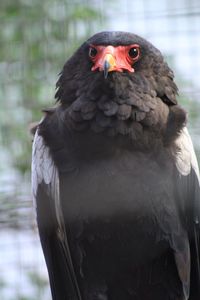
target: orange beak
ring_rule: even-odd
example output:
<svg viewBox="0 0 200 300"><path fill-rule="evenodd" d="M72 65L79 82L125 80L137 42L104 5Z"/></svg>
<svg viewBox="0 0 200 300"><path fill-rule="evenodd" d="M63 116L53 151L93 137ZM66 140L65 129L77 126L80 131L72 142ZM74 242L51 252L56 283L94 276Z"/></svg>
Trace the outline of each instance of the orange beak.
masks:
<svg viewBox="0 0 200 300"><path fill-rule="evenodd" d="M114 71L117 65L116 66L116 61L112 54L108 53L107 53L104 58L103 66L104 76L106 79L108 75L108 72Z"/></svg>

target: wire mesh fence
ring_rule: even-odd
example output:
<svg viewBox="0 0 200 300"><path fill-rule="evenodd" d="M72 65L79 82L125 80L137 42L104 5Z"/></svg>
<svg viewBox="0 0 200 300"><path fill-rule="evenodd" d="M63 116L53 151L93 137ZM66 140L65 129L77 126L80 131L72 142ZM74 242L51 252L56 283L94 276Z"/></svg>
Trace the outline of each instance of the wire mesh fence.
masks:
<svg viewBox="0 0 200 300"><path fill-rule="evenodd" d="M180 90L180 101L189 113L189 125L198 155L200 155L200 140L199 136L200 122L199 114L200 110L200 55L200 41L199 37L200 27L200 8L199 1L173 1L139 0L97 1L93 0L77 1L56 1L50 0L38 1L25 0L13 1L2 0L0 4L0 23L1 27L0 38L1 43L0 52L0 154L1 161L0 168L0 293L0 300L21 300L50 299L47 273L35 224L30 189L31 136L28 131L29 123L39 120L42 114L40 112L43 107L52 105L57 75L65 61L77 46L85 39L96 32L106 30L123 30L136 33L148 39L163 52L169 64L175 71L176 80Z"/></svg>

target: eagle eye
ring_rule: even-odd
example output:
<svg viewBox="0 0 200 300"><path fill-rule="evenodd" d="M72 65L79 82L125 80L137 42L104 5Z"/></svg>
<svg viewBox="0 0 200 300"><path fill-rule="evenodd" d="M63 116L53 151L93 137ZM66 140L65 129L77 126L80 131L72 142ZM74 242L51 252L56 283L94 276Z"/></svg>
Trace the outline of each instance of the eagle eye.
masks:
<svg viewBox="0 0 200 300"><path fill-rule="evenodd" d="M95 57L97 54L97 49L93 47L90 47L89 50L89 55L91 58L95 58Z"/></svg>
<svg viewBox="0 0 200 300"><path fill-rule="evenodd" d="M135 47L131 47L133 48L130 48L129 53L128 53L130 58L132 59L136 59L139 58L140 52L139 53L139 48Z"/></svg>

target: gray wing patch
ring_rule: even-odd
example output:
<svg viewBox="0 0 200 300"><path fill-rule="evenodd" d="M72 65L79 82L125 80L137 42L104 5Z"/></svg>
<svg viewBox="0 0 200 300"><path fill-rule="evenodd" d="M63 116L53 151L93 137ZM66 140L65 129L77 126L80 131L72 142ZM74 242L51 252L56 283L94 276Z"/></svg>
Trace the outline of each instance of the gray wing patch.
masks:
<svg viewBox="0 0 200 300"><path fill-rule="evenodd" d="M192 168L194 170L197 176L199 182L200 184L200 180L199 169L197 159L194 150L193 144L187 128L185 126L182 131L180 135L176 140L176 144L178 148L178 152L176 155L176 166L181 175L186 176L190 174Z"/></svg>
<svg viewBox="0 0 200 300"><path fill-rule="evenodd" d="M35 207L36 205L36 199L37 191L39 184L44 183L48 186L48 191L49 195L53 199L58 201L59 197L59 178L57 169L51 157L49 149L45 144L42 136L38 135L38 131L36 131L33 143L32 154L32 191L34 203Z"/></svg>
<svg viewBox="0 0 200 300"><path fill-rule="evenodd" d="M32 152L32 185L33 203L36 209L37 207L37 191L38 187L42 182L46 186L49 199L53 199L57 221L60 228L63 228L63 218L60 203L59 179L58 171L55 165L51 156L49 148L45 144L42 136L38 134L38 130L37 130L34 138Z"/></svg>

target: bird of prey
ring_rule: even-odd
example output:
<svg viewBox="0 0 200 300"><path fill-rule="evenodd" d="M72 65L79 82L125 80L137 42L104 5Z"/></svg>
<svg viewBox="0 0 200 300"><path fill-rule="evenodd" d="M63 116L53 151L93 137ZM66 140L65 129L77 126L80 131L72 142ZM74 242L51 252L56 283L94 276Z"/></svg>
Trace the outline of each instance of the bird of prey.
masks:
<svg viewBox="0 0 200 300"><path fill-rule="evenodd" d="M198 165L191 140L186 127L186 112L177 103L177 88L172 70L168 66L159 50L146 40L134 34L125 32L102 32L96 34L83 43L80 47L65 64L57 82L56 105L44 111L44 117L37 127L33 144L32 171L32 183L40 238L47 266L53 300L200 300L200 243L199 239L200 201L200 186Z"/></svg>

